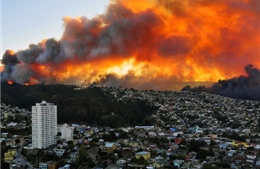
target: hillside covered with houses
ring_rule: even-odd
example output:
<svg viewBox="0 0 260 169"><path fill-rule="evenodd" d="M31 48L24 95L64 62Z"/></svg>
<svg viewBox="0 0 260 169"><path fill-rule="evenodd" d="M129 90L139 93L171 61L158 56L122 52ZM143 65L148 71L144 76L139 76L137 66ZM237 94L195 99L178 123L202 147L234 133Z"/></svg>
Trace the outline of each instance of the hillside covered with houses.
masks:
<svg viewBox="0 0 260 169"><path fill-rule="evenodd" d="M135 124L131 125L113 126L113 123L121 124L116 121L125 116L120 115L120 111L116 112L110 112L102 117L107 123L92 125L82 122L73 122L59 123L60 127L71 128L72 137L67 137L65 132L61 132L57 133L57 144L53 145L46 149L31 149L31 111L26 109L3 103L1 105L1 168L5 167L16 168L57 168L61 169L76 168L105 168L109 169L116 168L157 168L208 169L231 168L235 169L250 168L260 168L260 101L239 100L205 93L199 93L184 91L180 92L172 91L159 91L126 89L118 87L109 88L105 87L91 86L100 92L100 95L116 105L125 105L129 103L140 103L137 112L145 112L139 120L134 120ZM83 88L73 88L77 91L86 90ZM151 112L147 112L146 107L152 107Z"/></svg>

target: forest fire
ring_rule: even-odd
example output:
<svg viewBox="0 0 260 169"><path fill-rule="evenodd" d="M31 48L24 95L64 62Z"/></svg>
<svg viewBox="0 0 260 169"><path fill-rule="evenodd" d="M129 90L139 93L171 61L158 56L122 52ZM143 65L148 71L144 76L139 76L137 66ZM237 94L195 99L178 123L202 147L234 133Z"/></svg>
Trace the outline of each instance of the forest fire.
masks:
<svg viewBox="0 0 260 169"><path fill-rule="evenodd" d="M9 80L6 82L10 85L14 84L13 83L13 82Z"/></svg>
<svg viewBox="0 0 260 169"><path fill-rule="evenodd" d="M44 40L38 44L31 44L28 49L22 50L15 53L7 50L3 57L2 63L4 67L1 79L7 81L11 79L16 83L25 84L34 84L38 83L45 84L61 83L68 84L82 84L86 85L94 83L110 86L132 87L142 89L175 89L178 82L211 82L236 76L244 73L243 69L245 65L250 64L260 68L260 54L259 50L260 38L260 27L258 22L260 18L259 3L255 0L240 1L234 0L227 1L221 0L217 1L197 0L150 0L136 1L112 0L105 13L90 19L83 17L74 18L64 17L64 33L60 40L50 39Z"/></svg>

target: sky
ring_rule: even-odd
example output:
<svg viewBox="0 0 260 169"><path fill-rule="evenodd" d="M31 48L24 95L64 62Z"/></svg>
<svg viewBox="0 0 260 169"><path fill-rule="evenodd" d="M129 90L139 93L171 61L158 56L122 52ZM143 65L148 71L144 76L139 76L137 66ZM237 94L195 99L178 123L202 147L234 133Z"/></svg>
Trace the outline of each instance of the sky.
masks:
<svg viewBox="0 0 260 169"><path fill-rule="evenodd" d="M85 85L96 84L108 86L118 86L141 89L170 90L183 87L183 83L215 82L235 77L244 76L251 77L252 72L260 66L260 22L260 0L218 0L214 1L202 0L108 0L99 1L87 0L48 0L30 0L4 0L2 6L3 10L2 17L2 38L3 48L1 80L30 85L37 84L74 84Z"/></svg>
<svg viewBox="0 0 260 169"><path fill-rule="evenodd" d="M64 30L62 18L66 16L73 17L84 16L88 18L91 18L99 14L104 13L109 3L109 0L99 0L95 1L91 0L76 0L77 2L76 4L74 0L9 0L3 0L1 6L2 4L2 41L1 58L6 49L10 49L15 51L22 50L27 48L29 44L35 43L36 44L44 39L49 38L55 38L59 40Z"/></svg>

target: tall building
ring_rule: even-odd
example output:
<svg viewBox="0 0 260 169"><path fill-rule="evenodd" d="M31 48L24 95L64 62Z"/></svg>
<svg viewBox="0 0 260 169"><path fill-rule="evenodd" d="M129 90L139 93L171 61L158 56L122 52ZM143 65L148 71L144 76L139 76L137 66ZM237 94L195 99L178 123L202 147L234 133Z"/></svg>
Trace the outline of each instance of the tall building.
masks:
<svg viewBox="0 0 260 169"><path fill-rule="evenodd" d="M71 126L67 124L62 124L64 125L58 125L58 132L61 132L61 134L60 138L66 140L64 141L69 141L73 140L74 127Z"/></svg>
<svg viewBox="0 0 260 169"><path fill-rule="evenodd" d="M42 103L36 103L36 106L32 106L32 147L35 148L43 149L48 147L53 144L56 144L57 126L57 106L52 103L47 103L46 101L42 101Z"/></svg>

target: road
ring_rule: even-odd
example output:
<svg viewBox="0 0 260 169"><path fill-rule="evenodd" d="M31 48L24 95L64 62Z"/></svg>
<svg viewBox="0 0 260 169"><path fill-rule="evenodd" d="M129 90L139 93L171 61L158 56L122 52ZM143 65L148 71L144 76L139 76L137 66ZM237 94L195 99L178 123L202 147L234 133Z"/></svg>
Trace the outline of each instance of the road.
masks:
<svg viewBox="0 0 260 169"><path fill-rule="evenodd" d="M27 162L27 159L21 154L23 146L23 145L22 143L17 151L16 155L15 156L15 160L12 160L18 164L23 164L21 165L26 166L27 164L28 168L33 169L34 168L28 160Z"/></svg>

